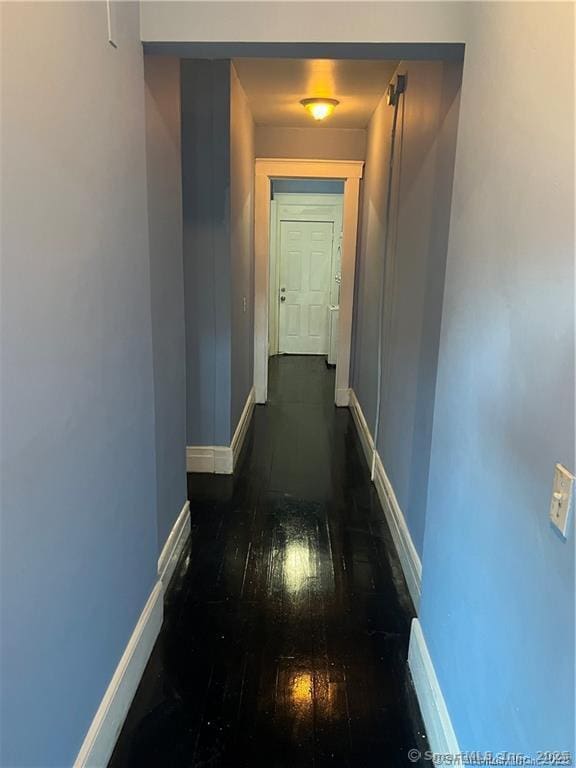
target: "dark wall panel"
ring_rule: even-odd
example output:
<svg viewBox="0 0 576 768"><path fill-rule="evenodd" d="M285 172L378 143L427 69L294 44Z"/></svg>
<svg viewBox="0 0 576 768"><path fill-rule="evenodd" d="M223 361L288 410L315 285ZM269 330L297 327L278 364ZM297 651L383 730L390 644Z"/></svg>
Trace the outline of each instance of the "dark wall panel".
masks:
<svg viewBox="0 0 576 768"><path fill-rule="evenodd" d="M150 263L156 452L158 548L160 553L186 498L185 446L186 442L186 376L182 228L180 111L180 62L174 58L144 56L146 124L147 185L148 193L148 226L150 246Z"/></svg>
<svg viewBox="0 0 576 768"><path fill-rule="evenodd" d="M229 134L230 94L230 61L182 60L181 65L183 223L187 378L187 445L225 445L230 443L230 298L229 172L230 138Z"/></svg>

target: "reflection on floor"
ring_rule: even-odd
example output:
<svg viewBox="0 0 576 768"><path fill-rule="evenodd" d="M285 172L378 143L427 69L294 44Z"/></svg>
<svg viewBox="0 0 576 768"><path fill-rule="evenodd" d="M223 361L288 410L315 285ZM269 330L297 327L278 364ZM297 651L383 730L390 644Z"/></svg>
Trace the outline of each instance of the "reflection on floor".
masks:
<svg viewBox="0 0 576 768"><path fill-rule="evenodd" d="M319 357L274 357L270 364L270 403L257 408L236 477L189 475L192 516L192 537L167 595L164 625L110 763L115 768L214 766L299 768L305 766L413 766L406 755L410 748L427 749L406 665L409 624L413 611L387 526L373 489L350 414L333 406L334 374Z"/></svg>

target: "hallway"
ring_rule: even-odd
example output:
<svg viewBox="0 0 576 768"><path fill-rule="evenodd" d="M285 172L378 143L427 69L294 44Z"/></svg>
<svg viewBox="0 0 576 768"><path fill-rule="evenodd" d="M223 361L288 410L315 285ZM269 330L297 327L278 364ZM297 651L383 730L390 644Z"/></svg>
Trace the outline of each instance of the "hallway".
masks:
<svg viewBox="0 0 576 768"><path fill-rule="evenodd" d="M0 2L0 169L0 375L0 766L14 768L196 767L409 766L408 750L423 744L455 765L463 755L509 755L522 764L576 760L576 412L574 74L576 2L305 2L297 4L248 0ZM284 222L333 222L330 270L325 251L311 282L307 266L317 248ZM268 354L311 351L278 344L295 333L320 336L316 351L339 363L336 374L314 358L274 358ZM325 293L327 272L331 296L307 297L299 310L286 293Z"/></svg>
<svg viewBox="0 0 576 768"><path fill-rule="evenodd" d="M273 357L270 362L270 403L256 408L250 432L235 476L188 475L192 520L192 536L167 595L164 624L109 766L270 766L411 766L406 754L410 748L425 749L417 704L405 672L410 620L414 613L390 535L369 477L351 414L333 406L334 371L327 369L323 357Z"/></svg>

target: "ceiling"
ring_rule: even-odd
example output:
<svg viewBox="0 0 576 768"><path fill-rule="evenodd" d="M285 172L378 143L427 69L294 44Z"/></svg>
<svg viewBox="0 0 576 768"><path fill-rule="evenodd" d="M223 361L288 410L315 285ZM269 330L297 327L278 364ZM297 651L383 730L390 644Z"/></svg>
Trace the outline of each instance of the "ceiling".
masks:
<svg viewBox="0 0 576 768"><path fill-rule="evenodd" d="M256 125L303 127L358 128L366 127L374 110L385 91L398 62L389 60L364 61L352 60L264 59L234 59L234 65L246 94ZM340 103L331 117L320 123L316 123L299 103L301 99L311 97L326 97L339 99Z"/></svg>

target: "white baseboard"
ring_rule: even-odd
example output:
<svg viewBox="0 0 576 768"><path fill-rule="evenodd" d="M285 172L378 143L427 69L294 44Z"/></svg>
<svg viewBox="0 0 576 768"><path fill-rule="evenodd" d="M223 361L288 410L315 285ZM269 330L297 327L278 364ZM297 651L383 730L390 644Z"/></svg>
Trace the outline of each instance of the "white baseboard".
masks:
<svg viewBox="0 0 576 768"><path fill-rule="evenodd" d="M195 473L228 474L232 474L233 470L233 454L230 446L187 446L186 451L186 462L187 472Z"/></svg>
<svg viewBox="0 0 576 768"><path fill-rule="evenodd" d="M391 484L378 453L376 452L375 459L374 483L381 503L397 550L407 584L416 612L418 612L421 594L421 574L422 570L420 558L414 545L403 514L400 508Z"/></svg>
<svg viewBox="0 0 576 768"><path fill-rule="evenodd" d="M214 473L214 456L215 446L186 446L186 462L187 472L200 473Z"/></svg>
<svg viewBox="0 0 576 768"><path fill-rule="evenodd" d="M106 768L119 734L161 627L163 619L163 591L162 584L159 580L154 587L138 621L91 724L74 764L74 768Z"/></svg>
<svg viewBox="0 0 576 768"><path fill-rule="evenodd" d="M374 441L355 393L351 390L350 399L350 404L353 416L370 470L374 461L374 483L388 523L402 567L409 591L417 612L419 608L421 591L421 574L422 570L420 558L413 542L403 514L378 452L374 448Z"/></svg>
<svg viewBox="0 0 576 768"><path fill-rule="evenodd" d="M255 404L255 390L253 386L248 395L243 411L241 415L232 440L231 447L233 459L232 466L232 471L234 470L244 442L252 416Z"/></svg>
<svg viewBox="0 0 576 768"><path fill-rule="evenodd" d="M460 753L460 749L425 640L419 620L416 618L412 620L408 659L410 669L415 688L431 751L435 753L456 755Z"/></svg>
<svg viewBox="0 0 576 768"><path fill-rule="evenodd" d="M186 501L165 543L158 561L158 574L165 591L171 579L183 548L190 534L190 506L189 501Z"/></svg>
<svg viewBox="0 0 576 768"><path fill-rule="evenodd" d="M186 460L187 472L197 473L232 474L235 467L243 445L253 412L255 403L255 391L253 386L249 393L230 446L187 446L186 451Z"/></svg>
<svg viewBox="0 0 576 768"><path fill-rule="evenodd" d="M351 390L348 388L340 388L336 389L335 396L335 403L337 407L345 407L349 405L350 401L350 394Z"/></svg>
<svg viewBox="0 0 576 768"><path fill-rule="evenodd" d="M350 407L356 426L364 453L369 467L371 468L373 459L374 443L361 407L353 390L350 390Z"/></svg>

